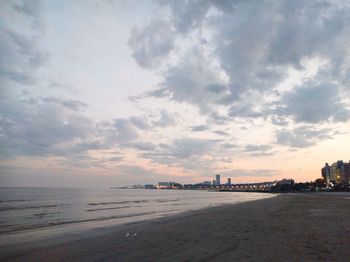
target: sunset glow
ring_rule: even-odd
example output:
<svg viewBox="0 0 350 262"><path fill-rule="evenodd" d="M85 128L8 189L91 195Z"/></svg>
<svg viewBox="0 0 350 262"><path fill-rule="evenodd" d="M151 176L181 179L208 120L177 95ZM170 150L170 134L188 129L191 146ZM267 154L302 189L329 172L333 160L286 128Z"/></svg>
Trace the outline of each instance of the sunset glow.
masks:
<svg viewBox="0 0 350 262"><path fill-rule="evenodd" d="M258 182L292 178L296 181L310 181L320 177L321 168L325 162L350 161L350 4L345 1L297 1L291 6L289 1L199 1L19 1L1 1L0 46L1 53L0 72L1 85L0 108L0 185L5 186L115 186L173 181L184 183L195 183L213 179L215 174L221 174L223 181L231 177L233 183Z"/></svg>

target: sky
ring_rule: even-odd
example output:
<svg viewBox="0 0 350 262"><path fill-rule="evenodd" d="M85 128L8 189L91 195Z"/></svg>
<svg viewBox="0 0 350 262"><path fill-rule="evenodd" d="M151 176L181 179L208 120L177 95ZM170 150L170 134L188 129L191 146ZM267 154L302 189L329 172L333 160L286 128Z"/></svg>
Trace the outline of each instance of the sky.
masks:
<svg viewBox="0 0 350 262"><path fill-rule="evenodd" d="M194 183L213 179L216 174L221 174L223 182L230 176L233 183L272 181L290 177L297 181L310 181L320 177L320 170L324 163L350 159L350 1L228 0L155 0L55 1L0 1L0 186L47 186L51 187L104 186L115 186L175 181L182 183Z"/></svg>

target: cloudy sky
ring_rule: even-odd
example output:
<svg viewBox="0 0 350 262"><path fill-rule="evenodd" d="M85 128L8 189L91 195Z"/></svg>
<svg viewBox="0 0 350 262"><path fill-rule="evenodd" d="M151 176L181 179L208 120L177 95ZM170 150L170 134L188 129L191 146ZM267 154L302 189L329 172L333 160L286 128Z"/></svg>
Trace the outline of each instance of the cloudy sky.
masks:
<svg viewBox="0 0 350 262"><path fill-rule="evenodd" d="M308 181L320 177L320 168L324 163L350 159L350 1L301 1L219 0L167 1L163 0L145 1L128 0L114 1L0 1L0 182L1 186L112 186L173 180L183 183L190 183L213 179L214 174L219 173L235 182L269 181L286 177L301 181Z"/></svg>

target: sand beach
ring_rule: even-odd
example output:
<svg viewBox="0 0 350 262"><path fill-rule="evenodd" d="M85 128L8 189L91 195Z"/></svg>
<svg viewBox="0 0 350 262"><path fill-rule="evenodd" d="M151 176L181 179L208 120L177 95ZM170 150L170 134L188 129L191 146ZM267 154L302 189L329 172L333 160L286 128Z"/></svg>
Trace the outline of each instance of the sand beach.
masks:
<svg viewBox="0 0 350 262"><path fill-rule="evenodd" d="M82 236L42 242L31 242L6 246L1 248L0 255L1 261L350 261L350 193L308 193L306 194L282 194L272 198L231 205L227 205L204 209L168 217L107 228L99 231L91 230Z"/></svg>

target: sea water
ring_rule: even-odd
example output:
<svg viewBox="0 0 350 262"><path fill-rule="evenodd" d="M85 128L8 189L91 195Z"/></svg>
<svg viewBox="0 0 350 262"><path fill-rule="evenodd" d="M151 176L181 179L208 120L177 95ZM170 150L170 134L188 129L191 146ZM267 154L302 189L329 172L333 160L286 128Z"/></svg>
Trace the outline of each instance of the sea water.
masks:
<svg viewBox="0 0 350 262"><path fill-rule="evenodd" d="M249 201L271 197L271 194L253 193L212 192L199 190L154 190L132 189L92 188L0 188L0 241L14 235L20 238L22 233L32 237L60 232L66 230L70 232L114 225L122 224L167 216L187 211L226 204L231 204Z"/></svg>

